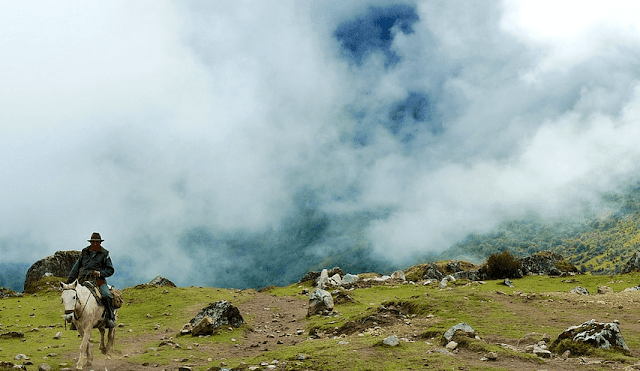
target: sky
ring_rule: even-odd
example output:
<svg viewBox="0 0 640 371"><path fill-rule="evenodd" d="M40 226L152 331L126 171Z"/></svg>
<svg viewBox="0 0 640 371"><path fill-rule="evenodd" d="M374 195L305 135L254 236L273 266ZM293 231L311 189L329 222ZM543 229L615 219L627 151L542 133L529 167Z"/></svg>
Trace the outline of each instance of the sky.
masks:
<svg viewBox="0 0 640 371"><path fill-rule="evenodd" d="M117 271L112 280L122 286L142 283L160 274L178 284L244 288L294 282L308 271L339 266L352 273L403 267L431 253L438 253L472 233L488 232L502 221L533 213L547 219L575 215L600 195L637 182L640 175L640 4L632 1L318 1L233 1L220 1L0 2L0 220L0 263L32 263L61 250L81 250L93 231L101 232Z"/></svg>

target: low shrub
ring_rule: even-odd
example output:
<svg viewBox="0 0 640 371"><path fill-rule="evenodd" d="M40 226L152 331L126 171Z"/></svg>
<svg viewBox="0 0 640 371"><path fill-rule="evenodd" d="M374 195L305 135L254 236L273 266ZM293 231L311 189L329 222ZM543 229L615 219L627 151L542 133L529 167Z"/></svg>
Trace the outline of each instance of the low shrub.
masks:
<svg viewBox="0 0 640 371"><path fill-rule="evenodd" d="M487 261L483 269L490 279L518 278L522 276L522 270L521 272L522 265L519 259L510 252L508 251L504 251L500 253L495 253L488 257Z"/></svg>

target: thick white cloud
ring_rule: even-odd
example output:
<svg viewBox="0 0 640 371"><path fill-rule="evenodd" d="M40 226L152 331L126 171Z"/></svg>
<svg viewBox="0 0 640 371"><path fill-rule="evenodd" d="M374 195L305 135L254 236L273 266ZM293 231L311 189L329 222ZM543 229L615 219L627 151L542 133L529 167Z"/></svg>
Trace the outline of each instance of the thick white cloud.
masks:
<svg viewBox="0 0 640 371"><path fill-rule="evenodd" d="M371 7L385 8L388 2L144 2L74 3L52 5L42 2L4 3L0 7L0 47L8 57L1 59L0 114L0 205L0 262L38 259L57 250L78 249L93 230L101 231L114 255L144 261L151 251L157 258L135 274L151 278L170 265L185 270L196 263L180 249L186 231L203 227L213 235L260 239L269 255L282 246L295 246L306 232L288 233L290 221L325 214L330 225L322 240L283 254L329 254L370 245L383 259L400 263L406 258L444 249L472 232L489 230L501 220L533 212L550 217L576 212L576 205L637 178L638 88L640 39L637 22L640 10L617 3L590 3L564 8L555 3L501 2L405 2L419 18L406 33L396 26L388 50L400 58L390 67L383 48L374 51L359 64L349 60L334 32L341 24L366 17ZM404 138L390 129L390 109L412 94L422 98L433 117L404 127L412 136ZM224 260L219 267L237 266L236 260ZM16 241L26 241L22 251Z"/></svg>

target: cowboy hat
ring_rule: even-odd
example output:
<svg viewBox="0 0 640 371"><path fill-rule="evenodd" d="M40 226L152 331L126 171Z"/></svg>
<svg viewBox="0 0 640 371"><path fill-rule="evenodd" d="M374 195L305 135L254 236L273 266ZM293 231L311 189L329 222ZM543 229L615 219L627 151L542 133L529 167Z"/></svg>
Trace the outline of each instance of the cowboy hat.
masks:
<svg viewBox="0 0 640 371"><path fill-rule="evenodd" d="M86 241L92 242L90 241L100 241L100 242L104 241L101 237L99 233L97 232L93 232L90 239Z"/></svg>

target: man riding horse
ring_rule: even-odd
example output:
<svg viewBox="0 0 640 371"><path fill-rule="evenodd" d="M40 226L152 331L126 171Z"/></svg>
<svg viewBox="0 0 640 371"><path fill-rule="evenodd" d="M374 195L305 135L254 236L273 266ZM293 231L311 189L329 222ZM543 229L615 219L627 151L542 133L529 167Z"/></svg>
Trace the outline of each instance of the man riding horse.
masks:
<svg viewBox="0 0 640 371"><path fill-rule="evenodd" d="M89 240L90 246L85 247L82 251L80 256L69 273L67 284L71 283L77 279L80 284L86 281L93 282L99 289L105 309L104 313L105 327L110 328L115 328L115 318L113 301L113 297L109 290L105 278L113 275L114 269L108 251L101 246L103 240L98 232L94 232Z"/></svg>

